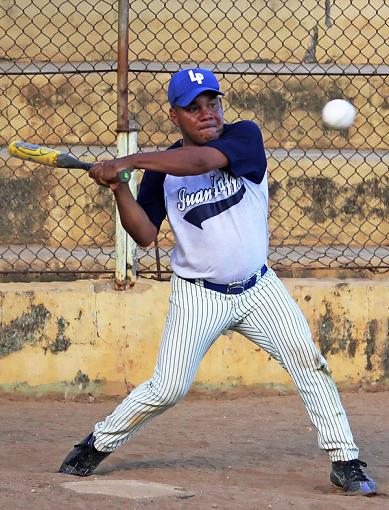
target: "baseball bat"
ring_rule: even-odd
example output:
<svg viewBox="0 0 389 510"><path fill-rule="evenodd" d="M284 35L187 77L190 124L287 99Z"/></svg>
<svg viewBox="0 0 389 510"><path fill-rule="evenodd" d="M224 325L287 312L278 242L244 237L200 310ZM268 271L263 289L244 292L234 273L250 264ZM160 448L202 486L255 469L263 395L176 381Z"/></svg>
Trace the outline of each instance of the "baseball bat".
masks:
<svg viewBox="0 0 389 510"><path fill-rule="evenodd" d="M92 166L91 163L84 162L71 155L55 149L20 141L13 141L8 146L8 150L10 155L17 158L34 162L53 167L81 169L89 171ZM127 170L123 170L118 174L119 182L129 182L131 173Z"/></svg>

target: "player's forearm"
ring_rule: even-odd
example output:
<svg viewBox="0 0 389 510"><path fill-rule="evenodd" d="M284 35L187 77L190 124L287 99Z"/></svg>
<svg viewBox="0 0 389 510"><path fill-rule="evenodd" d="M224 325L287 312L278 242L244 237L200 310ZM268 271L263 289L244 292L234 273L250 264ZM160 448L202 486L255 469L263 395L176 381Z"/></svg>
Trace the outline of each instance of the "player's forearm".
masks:
<svg viewBox="0 0 389 510"><path fill-rule="evenodd" d="M139 153L128 156L128 161L132 167L141 169L152 170L158 172L179 176L190 175L198 175L213 169L226 167L228 164L228 159L223 153L216 149L211 147L205 147L190 146L170 150L145 153Z"/></svg>
<svg viewBox="0 0 389 510"><path fill-rule="evenodd" d="M114 191L114 195L116 200L121 221L123 227L135 241L138 245L145 247L154 241L158 233L156 227L149 219L142 207L137 203L128 187L125 183L117 187Z"/></svg>

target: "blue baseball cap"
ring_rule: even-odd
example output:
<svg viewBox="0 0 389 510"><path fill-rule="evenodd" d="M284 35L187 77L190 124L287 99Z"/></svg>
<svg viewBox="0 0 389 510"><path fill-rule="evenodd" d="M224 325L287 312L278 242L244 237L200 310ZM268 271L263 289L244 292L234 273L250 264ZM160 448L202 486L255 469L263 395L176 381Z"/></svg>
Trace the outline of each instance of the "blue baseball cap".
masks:
<svg viewBox="0 0 389 510"><path fill-rule="evenodd" d="M199 94L208 91L213 91L220 95L225 95L219 89L219 84L217 78L210 70L199 68L192 68L179 71L172 76L168 88L168 99L171 106L187 107Z"/></svg>

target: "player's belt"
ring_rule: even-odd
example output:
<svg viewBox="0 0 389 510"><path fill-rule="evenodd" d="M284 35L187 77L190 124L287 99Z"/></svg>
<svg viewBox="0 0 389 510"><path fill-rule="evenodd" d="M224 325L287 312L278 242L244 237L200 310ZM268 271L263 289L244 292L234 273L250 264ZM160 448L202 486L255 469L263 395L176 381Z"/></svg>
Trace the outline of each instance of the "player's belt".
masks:
<svg viewBox="0 0 389 510"><path fill-rule="evenodd" d="M232 282L228 284L219 284L213 283L204 279L200 279L182 278L189 282L206 288L212 290L225 294L240 294L254 286L259 279L264 276L268 269L266 265L263 265L257 272L247 279L237 282Z"/></svg>

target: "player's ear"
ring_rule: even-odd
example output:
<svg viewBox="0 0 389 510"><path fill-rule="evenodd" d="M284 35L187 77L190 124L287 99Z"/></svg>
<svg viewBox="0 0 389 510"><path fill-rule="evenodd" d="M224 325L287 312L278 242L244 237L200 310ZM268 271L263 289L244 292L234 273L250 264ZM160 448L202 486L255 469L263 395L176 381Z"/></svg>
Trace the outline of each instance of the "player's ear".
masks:
<svg viewBox="0 0 389 510"><path fill-rule="evenodd" d="M171 121L176 126L178 126L177 112L175 108L173 106L169 111L169 117Z"/></svg>

